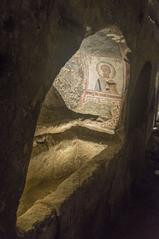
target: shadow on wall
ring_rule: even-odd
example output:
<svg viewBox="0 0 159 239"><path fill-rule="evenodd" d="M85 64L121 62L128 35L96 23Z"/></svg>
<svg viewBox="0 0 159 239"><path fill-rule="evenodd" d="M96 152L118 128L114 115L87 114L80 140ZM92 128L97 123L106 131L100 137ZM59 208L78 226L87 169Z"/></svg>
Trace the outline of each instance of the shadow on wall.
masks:
<svg viewBox="0 0 159 239"><path fill-rule="evenodd" d="M149 109L149 104L151 100L150 93L151 88L152 72L152 66L151 62L147 61L143 66L141 70L137 79L136 85L132 94L133 95L130 100L129 111L130 112L128 116L127 123L128 121L128 131L126 144L128 155L128 159L129 161L133 185L136 185L144 172L145 166L145 155L147 135L148 124L149 114L150 114Z"/></svg>
<svg viewBox="0 0 159 239"><path fill-rule="evenodd" d="M144 126L146 131L146 126L145 124L148 112L149 95L149 91L150 87L152 70L152 66L150 62L146 62L143 67L140 73L136 86L134 91L135 93L131 101L129 121L129 130L130 132L135 129L138 129Z"/></svg>

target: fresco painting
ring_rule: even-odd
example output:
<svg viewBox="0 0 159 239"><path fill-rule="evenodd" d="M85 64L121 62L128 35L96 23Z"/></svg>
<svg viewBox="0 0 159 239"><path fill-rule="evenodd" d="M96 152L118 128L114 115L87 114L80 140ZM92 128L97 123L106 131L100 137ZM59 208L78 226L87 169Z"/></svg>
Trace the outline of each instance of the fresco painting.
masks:
<svg viewBox="0 0 159 239"><path fill-rule="evenodd" d="M89 113L99 115L99 117L103 119L103 123L99 122L100 127L107 129L110 133L114 133L115 128L116 128L119 121L122 102L125 90L126 82L126 71L127 73L126 66L127 68L125 61L119 58L102 57L87 55L85 58L85 63L84 68L87 68L87 70L84 70L85 76L84 92L81 103L81 109L85 110Z"/></svg>
<svg viewBox="0 0 159 239"><path fill-rule="evenodd" d="M123 62L119 59L100 58L91 55L88 64L88 69L89 69L87 77L87 81L88 81L87 85L86 92L93 91L95 91L100 92L105 94L105 96L107 95L122 96L124 81Z"/></svg>
<svg viewBox="0 0 159 239"><path fill-rule="evenodd" d="M123 100L125 96L130 74L129 63L127 56L127 54L130 50L127 45L123 36L118 29L113 28L111 29L104 29L91 36L90 36L83 41L80 48L76 54L70 59L69 63L64 66L63 70L54 84L56 88L60 93L68 108L74 112L93 115L97 119L94 123L88 120L88 124L94 124L94 127L98 127L107 132L114 134L120 120L120 114L122 107Z"/></svg>

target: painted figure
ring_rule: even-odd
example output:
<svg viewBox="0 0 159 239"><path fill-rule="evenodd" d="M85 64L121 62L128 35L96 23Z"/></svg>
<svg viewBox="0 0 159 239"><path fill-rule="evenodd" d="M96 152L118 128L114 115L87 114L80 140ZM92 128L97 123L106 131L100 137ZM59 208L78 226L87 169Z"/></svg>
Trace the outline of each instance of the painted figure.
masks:
<svg viewBox="0 0 159 239"><path fill-rule="evenodd" d="M116 82L113 79L115 75L115 70L113 66L109 64L105 63L99 63L97 66L97 70L99 77L97 80L94 91L99 91L111 94L119 94L117 90Z"/></svg>

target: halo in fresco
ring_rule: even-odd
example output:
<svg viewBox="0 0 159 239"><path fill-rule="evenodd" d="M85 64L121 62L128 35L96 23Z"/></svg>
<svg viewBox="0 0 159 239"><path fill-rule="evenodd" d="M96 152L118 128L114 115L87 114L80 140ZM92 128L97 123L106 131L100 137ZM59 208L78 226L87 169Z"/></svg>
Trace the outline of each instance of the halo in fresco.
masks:
<svg viewBox="0 0 159 239"><path fill-rule="evenodd" d="M96 68L99 75L100 76L102 77L103 76L103 72L102 68L104 68L104 67L108 69L108 71L110 71L109 77L112 79L115 77L116 73L114 66L112 64L105 62L101 62L99 63L98 63Z"/></svg>

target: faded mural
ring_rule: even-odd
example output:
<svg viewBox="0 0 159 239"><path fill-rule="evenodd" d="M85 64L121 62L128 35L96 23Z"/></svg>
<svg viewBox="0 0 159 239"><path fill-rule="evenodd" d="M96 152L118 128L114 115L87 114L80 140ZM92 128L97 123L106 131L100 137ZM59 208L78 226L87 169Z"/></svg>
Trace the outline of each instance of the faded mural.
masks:
<svg viewBox="0 0 159 239"><path fill-rule="evenodd" d="M84 40L78 53L78 61L76 67L72 67L72 79L70 74L68 79L66 79L70 81L69 94L66 98L67 93L64 89L62 94L65 99L65 103L71 110L85 114L90 114L98 116L96 123L96 127L102 128L109 133L113 133L117 126L120 118L120 113L122 105L123 98L125 94L126 89L129 76L129 66L127 58L127 54L129 50L126 44L125 40L119 29L105 29L89 37ZM80 90L80 94L78 94L78 103L76 100L76 107L70 107L69 101L68 99L70 94L77 88L77 84ZM58 86L58 82L55 81L56 87L59 92L62 92ZM95 123L88 120L87 125L88 123L90 127ZM76 74L76 80L72 80L74 77ZM78 76L78 72L83 72Z"/></svg>

